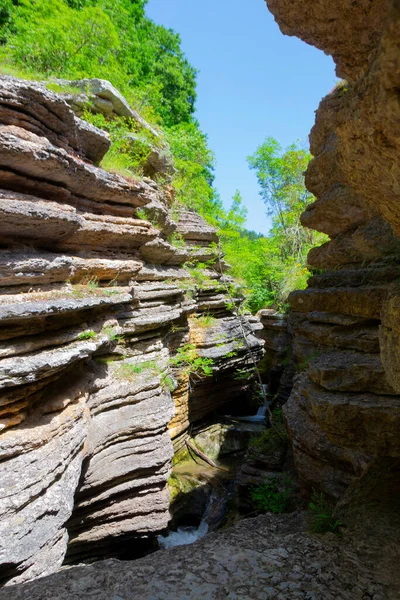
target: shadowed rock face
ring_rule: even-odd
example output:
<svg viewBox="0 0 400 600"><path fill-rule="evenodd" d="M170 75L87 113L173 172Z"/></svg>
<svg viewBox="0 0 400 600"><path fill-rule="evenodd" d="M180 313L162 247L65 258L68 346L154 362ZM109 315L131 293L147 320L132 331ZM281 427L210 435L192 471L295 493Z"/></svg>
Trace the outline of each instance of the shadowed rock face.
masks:
<svg viewBox="0 0 400 600"><path fill-rule="evenodd" d="M185 210L177 223L169 217L170 190L160 189L154 181L128 179L96 167L109 147L108 135L79 119L64 100L41 85L0 76L0 473L0 582L17 583L53 572L64 563L139 552L141 543L165 529L169 520L169 497L166 484L174 452L168 427L177 407L170 433L183 441L190 424L241 393L241 383L231 379L236 369L249 369L251 348L257 358L261 357L263 342L253 336L259 321L241 318L249 341L245 346L237 323L226 306L228 300L219 266L210 267L204 274L205 284L192 285L185 261L217 261L216 232L197 215ZM171 372L170 355L189 342L195 344L201 356L214 358L212 376L189 382L177 367ZM113 99L117 113L128 105L107 82L100 82L98 90L106 110ZM213 327L196 333L194 313L213 315ZM167 240L174 230L186 241L177 248ZM137 216L136 208L143 206L157 227ZM171 398L169 373L182 383ZM224 356L235 348L235 356ZM184 292L189 284L191 296Z"/></svg>
<svg viewBox="0 0 400 600"><path fill-rule="evenodd" d="M321 489L334 498L339 498L350 483L377 461L391 460L400 456L398 433L400 425L400 370L398 310L399 299L400 185L399 87L400 81L400 47L399 43L400 7L398 2L389 0L329 3L325 0L312 2L266 0L268 5L284 33L297 36L332 55L337 65L337 73L346 79L321 101L310 137L313 159L306 173L306 185L317 199L301 217L305 226L327 233L332 240L311 251L308 258L311 266L323 271L310 278L308 290L294 292L290 298L292 309L289 325L294 337L294 351L299 372L285 412L293 443L295 462L306 489Z"/></svg>

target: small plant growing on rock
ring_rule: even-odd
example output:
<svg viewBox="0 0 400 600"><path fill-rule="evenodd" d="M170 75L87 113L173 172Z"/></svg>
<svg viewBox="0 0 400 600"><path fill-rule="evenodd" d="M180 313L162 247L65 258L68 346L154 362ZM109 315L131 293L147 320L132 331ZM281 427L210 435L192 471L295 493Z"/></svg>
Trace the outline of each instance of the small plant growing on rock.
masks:
<svg viewBox="0 0 400 600"><path fill-rule="evenodd" d="M81 298L88 294L96 294L99 286L99 281L97 277L93 276L94 277L90 277L82 279L80 283L72 285L71 293L74 297Z"/></svg>
<svg viewBox="0 0 400 600"><path fill-rule="evenodd" d="M249 454L250 458L255 459L262 457L267 457L278 452L285 452L287 445L287 434L283 425L277 425L267 429L259 435L252 438L249 444Z"/></svg>
<svg viewBox="0 0 400 600"><path fill-rule="evenodd" d="M125 363L121 365L118 369L116 374L121 378L131 380L135 378L135 376L139 375L145 372L151 373L152 375L156 375L160 374L161 370L159 366L156 361L145 361L138 363L134 364L130 363Z"/></svg>
<svg viewBox="0 0 400 600"><path fill-rule="evenodd" d="M173 205L171 208L170 212L170 216L173 221L178 222L180 218L180 214L183 209L184 211L184 207L179 205Z"/></svg>
<svg viewBox="0 0 400 600"><path fill-rule="evenodd" d="M177 388L177 384L175 380L170 376L166 374L163 374L161 378L161 387L165 390L172 392Z"/></svg>
<svg viewBox="0 0 400 600"><path fill-rule="evenodd" d="M310 531L313 533L321 533L321 534L329 532L336 533L340 533L340 527L344 526L341 521L335 518L332 507L331 506L323 493L314 493L312 497L309 505L312 515L310 526Z"/></svg>
<svg viewBox="0 0 400 600"><path fill-rule="evenodd" d="M71 85L65 84L60 85L56 82L47 82L45 85L47 89L53 92L63 94L74 95L78 95L82 94L82 90L79 88Z"/></svg>
<svg viewBox="0 0 400 600"><path fill-rule="evenodd" d="M207 275L206 270L207 266L206 263L196 262L198 263L185 263L184 267L189 271L192 281L196 286L201 287L209 286L212 282L211 278Z"/></svg>
<svg viewBox="0 0 400 600"><path fill-rule="evenodd" d="M178 249L183 248L186 244L182 234L178 233L175 232L168 237L167 240L172 246Z"/></svg>
<svg viewBox="0 0 400 600"><path fill-rule="evenodd" d="M148 220L147 217L146 212L142 209L137 209L136 212L136 217L137 217L142 220Z"/></svg>
<svg viewBox="0 0 400 600"><path fill-rule="evenodd" d="M314 351L302 361L298 362L295 367L297 372L301 372L305 371L309 368L310 364L313 360L319 356L319 355L318 351Z"/></svg>
<svg viewBox="0 0 400 600"><path fill-rule="evenodd" d="M106 327L102 329L102 333L103 333L107 336L110 341L115 341L119 342L123 340L123 336L122 336L117 333L117 329L113 327Z"/></svg>
<svg viewBox="0 0 400 600"><path fill-rule="evenodd" d="M250 493L251 498L257 510L261 512L271 512L277 514L283 513L287 510L288 506L290 491L290 487L284 484L280 487L277 480L275 477L268 477L264 482L251 488Z"/></svg>
<svg viewBox="0 0 400 600"><path fill-rule="evenodd" d="M234 374L233 378L238 381L247 381L252 378L254 377L254 372L255 374L254 368L249 368L251 369L237 369Z"/></svg>
<svg viewBox="0 0 400 600"><path fill-rule="evenodd" d="M176 356L170 359L170 364L181 369L183 374L192 375L203 375L208 376L212 375L213 371L212 367L214 363L213 359L198 356L196 346L193 344L186 344L177 350Z"/></svg>
<svg viewBox="0 0 400 600"><path fill-rule="evenodd" d="M207 328L211 327L217 323L217 319L211 315L209 313L194 317L194 322L197 327L203 328L207 329Z"/></svg>
<svg viewBox="0 0 400 600"><path fill-rule="evenodd" d="M87 330L82 332L78 334L78 340L88 340L96 338L97 334L95 331L91 330Z"/></svg>

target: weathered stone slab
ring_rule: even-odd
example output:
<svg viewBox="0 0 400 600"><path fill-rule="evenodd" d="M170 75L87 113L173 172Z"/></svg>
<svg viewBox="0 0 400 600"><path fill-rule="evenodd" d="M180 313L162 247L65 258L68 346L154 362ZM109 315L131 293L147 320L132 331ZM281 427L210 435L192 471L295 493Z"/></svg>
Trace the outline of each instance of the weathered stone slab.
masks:
<svg viewBox="0 0 400 600"><path fill-rule="evenodd" d="M49 91L44 85L7 76L0 76L0 94L1 98L0 115L0 122L6 125L13 125L27 130L37 135L46 137L55 145L78 154L82 154L93 162L98 163L108 150L110 143L108 135L103 131L76 117L71 109L60 96Z"/></svg>

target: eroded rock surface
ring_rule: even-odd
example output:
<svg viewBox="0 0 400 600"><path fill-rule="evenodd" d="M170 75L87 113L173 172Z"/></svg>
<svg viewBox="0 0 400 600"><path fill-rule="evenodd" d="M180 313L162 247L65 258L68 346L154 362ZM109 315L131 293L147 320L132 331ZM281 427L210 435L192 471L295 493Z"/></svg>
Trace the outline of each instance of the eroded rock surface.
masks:
<svg viewBox="0 0 400 600"><path fill-rule="evenodd" d="M330 3L325 0L312 2L266 0L268 5L284 33L297 36L332 55L337 65L337 73L345 79L321 101L310 137L313 159L306 172L306 185L317 199L302 216L304 226L329 234L331 241L309 252L308 262L320 272L310 278L307 290L294 292L290 298L292 310L288 325L294 336L294 353L298 373L285 413L293 444L295 464L306 489L321 489L331 497L339 499L347 487L378 461L392 461L400 456L397 434L400 424L399 340L397 310L399 291L400 173L399 168L400 148L399 139L400 105L398 99L400 68L399 28L400 10L398 2L387 0Z"/></svg>
<svg viewBox="0 0 400 600"><path fill-rule="evenodd" d="M280 516L273 515L244 520L233 528L207 536L190 547L183 547L162 551L132 563L113 560L103 561L91 566L73 568L28 584L0 591L0 600L80 600L85 597L94 597L99 600L123 599L128 600L157 599L170 600L181 599L216 600L222 598L265 600L273 599L288 600L300 599L317 600L364 600L369 597L378 600L396 600L395 591L385 585L385 577L377 577L378 567L348 543L339 543L335 536L329 539L314 538L305 532L302 517L296 514Z"/></svg>
<svg viewBox="0 0 400 600"><path fill-rule="evenodd" d="M128 179L97 167L109 146L108 135L78 118L62 96L52 93L43 85L0 76L0 269L1 273L0 304L0 581L10 585L51 573L64 564L136 552L136 548L166 528L169 518L169 495L166 485L174 452L169 432L183 444L191 423L214 409L241 393L240 381L227 386L237 368L249 369L250 352L261 358L263 342L254 336L257 321L240 318L248 339L245 344L237 320L227 306L226 285L215 246L216 232L197 215L185 210L176 222L169 215L171 189L159 187L154 181ZM73 82L97 98L96 111L134 118L146 126L106 81ZM209 377L183 373L185 364L171 365L171 356L190 343L200 356L213 358ZM186 261L212 261L200 282L195 282L185 265ZM197 331L195 324L205 313L215 326ZM178 247L169 240L172 232L181 233L184 243ZM138 217L136 209L144 206L151 222ZM171 398L176 380L180 384Z"/></svg>

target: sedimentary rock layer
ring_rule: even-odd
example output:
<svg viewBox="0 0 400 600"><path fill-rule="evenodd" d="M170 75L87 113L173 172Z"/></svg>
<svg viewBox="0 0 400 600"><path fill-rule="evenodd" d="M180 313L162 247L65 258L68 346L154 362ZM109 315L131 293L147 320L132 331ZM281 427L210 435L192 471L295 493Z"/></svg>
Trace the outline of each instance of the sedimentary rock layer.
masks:
<svg viewBox="0 0 400 600"><path fill-rule="evenodd" d="M294 337L294 352L298 374L285 413L293 443L295 463L307 490L320 488L334 498L339 498L350 483L376 461L390 461L400 455L396 432L400 426L399 340L397 310L399 296L400 202L399 140L400 106L398 99L400 68L399 26L400 10L398 2L387 0L330 3L326 0L312 3L266 0L283 32L297 36L332 55L337 65L337 73L345 79L321 101L310 137L313 159L306 172L306 185L317 199L302 216L303 225L329 234L331 241L309 252L308 263L320 272L309 280L307 290L295 292L289 297L292 308L289 325Z"/></svg>
<svg viewBox="0 0 400 600"><path fill-rule="evenodd" d="M251 352L262 355L262 342L252 335L258 324L241 317L240 324L227 307L226 281L219 266L216 232L194 213L184 210L175 222L169 216L170 191L149 180L128 179L97 167L109 146L108 135L78 118L63 98L38 84L0 76L0 274L0 456L0 581L11 584L48 574L61 566L67 553L68 563L124 553L166 528L169 518L169 498L166 484L173 454L168 425L176 410L171 395L176 379L181 383L174 396L178 408L171 434L185 434L191 423L214 409L219 388L226 388L219 405L240 394L241 383L233 380L228 392L226 384L238 368L248 369ZM187 365L177 363L171 371L171 356L186 344L194 344L196 354L214 358L209 377L181 373ZM113 108L117 115L130 107L107 82L96 83L102 101L95 110ZM195 335L191 315L212 317L215 327ZM205 261L210 265L196 282L183 263ZM185 243L173 245L170 235L176 230ZM136 208L143 206L150 221L137 216ZM247 333L247 344L242 338L240 325Z"/></svg>

